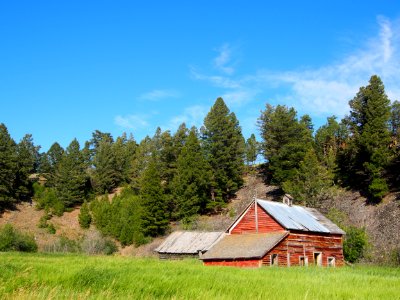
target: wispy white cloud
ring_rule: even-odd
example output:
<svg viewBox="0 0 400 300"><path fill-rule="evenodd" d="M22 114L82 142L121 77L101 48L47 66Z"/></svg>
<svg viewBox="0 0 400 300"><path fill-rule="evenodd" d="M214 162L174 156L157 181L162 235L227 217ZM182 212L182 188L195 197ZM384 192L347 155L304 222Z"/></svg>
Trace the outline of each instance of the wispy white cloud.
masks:
<svg viewBox="0 0 400 300"><path fill-rule="evenodd" d="M235 71L234 68L228 64L232 62L231 61L232 49L229 44L225 44L216 50L220 53L218 55L214 60L214 65L216 69L228 75L232 75Z"/></svg>
<svg viewBox="0 0 400 300"><path fill-rule="evenodd" d="M143 100L156 101L169 98L178 98L180 97L180 93L178 91L171 89L157 89L141 94L138 98L138 99Z"/></svg>
<svg viewBox="0 0 400 300"><path fill-rule="evenodd" d="M229 89L237 89L241 88L241 85L239 81L234 79L229 78L225 76L215 75L206 75L199 72L196 68L192 67L190 69L191 76L194 80L198 80L205 81L210 83L214 86Z"/></svg>
<svg viewBox="0 0 400 300"><path fill-rule="evenodd" d="M348 101L354 97L360 86L366 86L371 75L376 74L381 77L385 85L387 94L392 100L400 99L400 20L390 20L379 15L377 22L379 29L377 35L366 41L351 53L334 62L315 68L307 68L300 70L293 70L281 72L275 72L271 70L260 69L253 74L238 76L234 78L225 72L225 75L206 75L192 71L193 79L203 80L223 89L223 96L226 101L236 106L243 105L254 100L258 95L275 94L274 102L294 106L300 111L309 113L315 116L326 116L334 114L341 117L349 112ZM215 60L215 66L217 61L223 66L230 59L231 53L222 52Z"/></svg>
<svg viewBox="0 0 400 300"><path fill-rule="evenodd" d="M123 128L128 129L135 130L147 127L149 125L148 120L148 115L127 115L125 116L117 115L114 120L115 124Z"/></svg>
<svg viewBox="0 0 400 300"><path fill-rule="evenodd" d="M196 105L185 108L182 114L181 114L172 118L166 126L163 126L163 129L174 130L176 130L180 124L185 123L188 128L195 126L198 128L202 126L203 122L204 119L207 113L208 113L209 107L204 106L200 105Z"/></svg>
<svg viewBox="0 0 400 300"><path fill-rule="evenodd" d="M195 68L191 66L191 75L194 80L205 81L216 87L226 90L221 95L228 104L234 106L242 106L251 100L259 92L258 88L254 87L247 77L233 77L234 68L228 64L231 63L232 57L232 48L229 44L225 44L219 48L218 47L219 54L213 61L215 69L224 74L216 74L208 75L199 71Z"/></svg>
<svg viewBox="0 0 400 300"><path fill-rule="evenodd" d="M281 85L285 85L289 88L289 92L282 97L297 103L304 110L316 114L335 114L341 117L349 111L348 101L355 96L360 86L366 86L371 75L376 74L380 76L385 84L387 93L393 100L400 96L397 86L400 81L400 54L399 50L400 42L399 36L400 32L400 28L397 22L393 23L382 17L378 17L379 33L377 37L372 38L364 45L339 61L316 69L310 69L301 71L274 73L263 72L262 77L267 81L274 81Z"/></svg>
<svg viewBox="0 0 400 300"><path fill-rule="evenodd" d="M239 106L244 105L253 100L258 93L259 93L259 89L253 87L253 88L249 89L243 88L231 90L227 91L223 94L221 96L229 106Z"/></svg>

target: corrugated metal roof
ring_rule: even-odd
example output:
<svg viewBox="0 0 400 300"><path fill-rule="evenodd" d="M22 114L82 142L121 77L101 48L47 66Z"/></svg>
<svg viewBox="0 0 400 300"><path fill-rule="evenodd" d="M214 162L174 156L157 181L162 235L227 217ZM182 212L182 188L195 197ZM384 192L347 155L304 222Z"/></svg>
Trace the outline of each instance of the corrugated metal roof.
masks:
<svg viewBox="0 0 400 300"><path fill-rule="evenodd" d="M261 258L284 238L289 234L285 231L283 232L278 232L258 234L237 234L227 235L223 238L204 254L200 256L200 260L221 259L232 259L255 258Z"/></svg>
<svg viewBox="0 0 400 300"><path fill-rule="evenodd" d="M307 231L328 233L332 233L329 229L310 211L301 206L297 206L295 205L289 206L283 203L263 200L257 198L257 203L263 208L278 222L287 229Z"/></svg>
<svg viewBox="0 0 400 300"><path fill-rule="evenodd" d="M221 238L226 234L222 232L201 232L181 231L177 231L170 234L167 238L155 251L160 253L179 254L196 254L200 251L201 252L207 251L211 247Z"/></svg>
<svg viewBox="0 0 400 300"><path fill-rule="evenodd" d="M334 223L326 217L320 212L316 209L314 208L304 207L305 211L306 210L314 216L318 221L320 223L327 228L330 232L330 233L337 234L347 234Z"/></svg>

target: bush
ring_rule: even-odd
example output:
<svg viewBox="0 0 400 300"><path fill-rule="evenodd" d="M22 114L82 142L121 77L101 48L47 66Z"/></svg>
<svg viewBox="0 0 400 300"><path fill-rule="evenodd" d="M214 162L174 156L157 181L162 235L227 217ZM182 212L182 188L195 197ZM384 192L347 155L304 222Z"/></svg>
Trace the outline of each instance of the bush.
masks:
<svg viewBox="0 0 400 300"><path fill-rule="evenodd" d="M118 251L118 248L114 241L110 239L103 236L100 232L96 231L88 231L82 239L77 240L73 240L66 237L62 236L52 244L49 244L44 247L44 252L57 253L84 253L89 255L98 254L102 254L109 255L114 253Z"/></svg>
<svg viewBox="0 0 400 300"><path fill-rule="evenodd" d="M106 238L99 232L97 231L89 231L82 240L81 247L82 252L86 253L87 254L104 254L108 255L112 254L117 251L118 251L118 248L112 239Z"/></svg>
<svg viewBox="0 0 400 300"><path fill-rule="evenodd" d="M111 236L117 239L124 246L133 244L138 245L146 243L149 240L144 237L141 221L142 211L140 200L130 189L124 189L120 195L113 198L112 202L109 201L107 197L95 200L90 203L90 209L92 213L93 221L98 230L105 235Z"/></svg>
<svg viewBox="0 0 400 300"><path fill-rule="evenodd" d="M33 187L34 191L34 198L37 203L37 208L40 209L44 209L51 210L52 213L58 216L62 216L62 215L65 210L64 204L57 198L55 190L52 188L47 188L37 183L34 183Z"/></svg>
<svg viewBox="0 0 400 300"><path fill-rule="evenodd" d="M38 228L47 228L48 226L48 225L47 221L51 219L51 215L47 213L44 214L46 215L44 215L39 219Z"/></svg>
<svg viewBox="0 0 400 300"><path fill-rule="evenodd" d="M80 212L78 217L80 226L85 229L89 228L92 220L87 202L84 202L80 209Z"/></svg>
<svg viewBox="0 0 400 300"><path fill-rule="evenodd" d="M395 248L397 249L392 250L390 258L390 263L395 266L400 266L400 248Z"/></svg>
<svg viewBox="0 0 400 300"><path fill-rule="evenodd" d="M33 252L37 252L37 245L32 235L24 234L15 229L12 225L8 224L0 228L0 251L12 251Z"/></svg>
<svg viewBox="0 0 400 300"><path fill-rule="evenodd" d="M336 209L331 209L327 215L327 217L342 228L346 233L343 244L343 251L345 260L352 263L359 261L360 259L364 257L366 250L368 246L368 237L365 228L360 228L353 226L347 226L344 224L348 224L348 218L343 212Z"/></svg>
<svg viewBox="0 0 400 300"><path fill-rule="evenodd" d="M363 258L368 244L368 240L367 235L364 228L360 228L353 226L348 226L343 229L347 232L344 240L343 247L344 257L346 261L353 263L358 261Z"/></svg>
<svg viewBox="0 0 400 300"><path fill-rule="evenodd" d="M56 233L56 229L54 226L54 224L48 222L52 217L48 212L46 208L46 211L44 215L39 219L38 228L43 228L47 229L47 230L50 234L54 234Z"/></svg>
<svg viewBox="0 0 400 300"><path fill-rule="evenodd" d="M381 178L374 178L368 188L368 190L373 200L379 202L389 191L389 189L385 179Z"/></svg>
<svg viewBox="0 0 400 300"><path fill-rule="evenodd" d="M44 247L44 252L59 253L77 253L81 251L79 243L75 240L70 239L62 235L59 239L52 244L49 244Z"/></svg>
<svg viewBox="0 0 400 300"><path fill-rule="evenodd" d="M52 223L48 223L47 227L47 231L51 234L55 234L56 233L56 229Z"/></svg>

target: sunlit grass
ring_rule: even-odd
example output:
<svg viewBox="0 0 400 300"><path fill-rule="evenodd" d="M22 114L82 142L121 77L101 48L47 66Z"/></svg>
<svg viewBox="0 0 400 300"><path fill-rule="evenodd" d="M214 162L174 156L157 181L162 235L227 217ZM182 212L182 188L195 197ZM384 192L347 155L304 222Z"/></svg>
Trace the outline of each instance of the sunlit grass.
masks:
<svg viewBox="0 0 400 300"><path fill-rule="evenodd" d="M308 267L245 269L222 267L204 267L198 260L170 261L160 261L156 259L143 259L119 257L68 255L23 254L17 253L1 253L0 258L0 299L119 299L123 298L138 299L152 299L156 298L167 299L400 299L400 270L395 268L371 267L362 266L351 268L347 267L334 269Z"/></svg>

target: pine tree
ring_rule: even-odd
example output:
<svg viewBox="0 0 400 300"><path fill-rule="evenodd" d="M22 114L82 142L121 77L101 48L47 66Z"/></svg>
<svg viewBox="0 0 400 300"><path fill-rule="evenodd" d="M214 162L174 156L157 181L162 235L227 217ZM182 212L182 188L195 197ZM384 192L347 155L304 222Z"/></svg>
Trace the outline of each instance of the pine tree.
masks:
<svg viewBox="0 0 400 300"><path fill-rule="evenodd" d="M257 158L259 151L259 145L254 134L251 134L250 138L246 139L245 152L247 165L253 165Z"/></svg>
<svg viewBox="0 0 400 300"><path fill-rule="evenodd" d="M16 179L14 184L15 194L16 198L20 200L26 200L33 195L32 183L29 179L29 175L33 174L37 168L39 155L38 153L39 147L34 146L32 135L26 134L17 146L17 166Z"/></svg>
<svg viewBox="0 0 400 300"><path fill-rule="evenodd" d="M86 229L89 228L92 220L87 202L84 202L81 207L80 210L80 212L78 216L79 223L81 227L82 228Z"/></svg>
<svg viewBox="0 0 400 300"><path fill-rule="evenodd" d="M113 145L113 152L115 156L116 164L115 168L118 176L117 184L126 183L130 183L130 172L131 164L135 157L136 149L138 145L132 135L127 139L125 132L121 137L118 137Z"/></svg>
<svg viewBox="0 0 400 300"><path fill-rule="evenodd" d="M78 141L75 138L66 149L56 171L55 182L55 186L58 199L62 201L67 208L77 204L83 203L85 199L87 188L87 176L85 170L85 164L83 156L80 150L80 146Z"/></svg>
<svg viewBox="0 0 400 300"><path fill-rule="evenodd" d="M169 131L163 131L158 127L155 134L152 139L152 155L156 158L156 162L163 182L167 192L169 185L173 178L176 171L176 164L175 166L176 159L174 149L174 142L172 137Z"/></svg>
<svg viewBox="0 0 400 300"><path fill-rule="evenodd" d="M396 148L400 147L400 102L396 100L392 103L391 110L390 127L392 138L392 145L395 149Z"/></svg>
<svg viewBox="0 0 400 300"><path fill-rule="evenodd" d="M393 101L391 108L391 116L390 123L391 139L392 139L390 147L392 151L394 157L392 162L391 162L389 170L390 174L394 180L393 184L398 185L400 178L400 101Z"/></svg>
<svg viewBox="0 0 400 300"><path fill-rule="evenodd" d="M269 169L272 174L272 181L279 184L292 179L305 155L312 146L312 137L310 127L311 121L305 119L300 123L297 118L297 113L294 109L279 105L275 107L267 104L265 112L264 110L259 119L259 126L263 140L262 147L265 159L268 161Z"/></svg>
<svg viewBox="0 0 400 300"><path fill-rule="evenodd" d="M208 207L210 198L209 195L210 182L209 184L210 170L199 142L197 130L193 127L188 136L177 161L177 172L172 184L175 197L177 214L178 218L187 221L191 218L190 217L199 213L204 213Z"/></svg>
<svg viewBox="0 0 400 300"><path fill-rule="evenodd" d="M89 142L90 155L90 159L92 159L96 154L97 150L100 145L101 141L112 144L114 143L114 140L111 134L109 133L102 132L98 130L95 130L92 134L92 138Z"/></svg>
<svg viewBox="0 0 400 300"><path fill-rule="evenodd" d="M237 119L234 113L230 112L222 98L218 98L207 115L204 121L203 138L204 147L207 159L211 167L211 178L212 189L211 196L216 209L221 208L235 193L243 184L244 152L244 139L241 132L241 128Z"/></svg>
<svg viewBox="0 0 400 300"><path fill-rule="evenodd" d="M352 136L353 147L356 149L353 163L354 175L357 179L359 184L362 186L366 183L368 186L368 191L371 199L379 201L388 191L388 187L384 176L384 171L391 159L389 147L391 141L389 128L390 112L390 101L385 93L384 86L381 79L375 75L370 78L369 85L365 87L361 87L355 98L349 102L351 109L350 115L347 119Z"/></svg>
<svg viewBox="0 0 400 300"><path fill-rule="evenodd" d="M113 145L108 141L104 140L99 142L98 147L97 145L96 153L93 159L93 163L94 169L92 175L93 182L93 186L95 190L98 194L102 194L107 192L111 192L117 185L119 181L122 174L116 170L116 159L113 150Z"/></svg>
<svg viewBox="0 0 400 300"><path fill-rule="evenodd" d="M17 169L17 158L16 145L14 141L9 134L6 126L2 122L0 125L0 210L6 206L15 202L15 195L13 186L15 181L15 176Z"/></svg>
<svg viewBox="0 0 400 300"><path fill-rule="evenodd" d="M147 135L140 143L136 149L135 154L131 162L130 167L130 180L131 184L130 185L133 191L138 194L140 189L140 179L144 171L147 167L153 152L153 146L152 139Z"/></svg>
<svg viewBox="0 0 400 300"><path fill-rule="evenodd" d="M348 131L346 127L343 123L338 123L335 116L327 117L327 123L318 129L315 135L315 145L316 153L320 161L326 166L329 171L333 173L337 170L337 160L339 152L344 148L348 139L349 135Z"/></svg>
<svg viewBox="0 0 400 300"><path fill-rule="evenodd" d="M319 205L321 200L328 198L331 194L333 182L333 174L327 170L327 168L320 163L313 148L310 148L305 155L303 161L301 161L298 169L296 169L296 173L291 180L284 182L282 186L284 191L292 195L295 199L297 201L304 205L315 207Z"/></svg>
<svg viewBox="0 0 400 300"><path fill-rule="evenodd" d="M64 153L64 149L56 142L52 144L52 145L47 152L48 153L43 153L41 156L40 167L40 173L47 179L46 186L53 187L54 188L56 171Z"/></svg>
<svg viewBox="0 0 400 300"><path fill-rule="evenodd" d="M174 156L177 158L179 156L183 146L184 146L189 131L185 123L182 123L179 127L178 129L173 136L173 140Z"/></svg>
<svg viewBox="0 0 400 300"><path fill-rule="evenodd" d="M149 162L148 166L141 176L140 185L140 196L143 209L142 218L142 223L144 234L147 236L153 236L162 235L168 227L169 219L168 221L167 204L166 199L161 182L161 177L157 167L156 158L153 156Z"/></svg>

